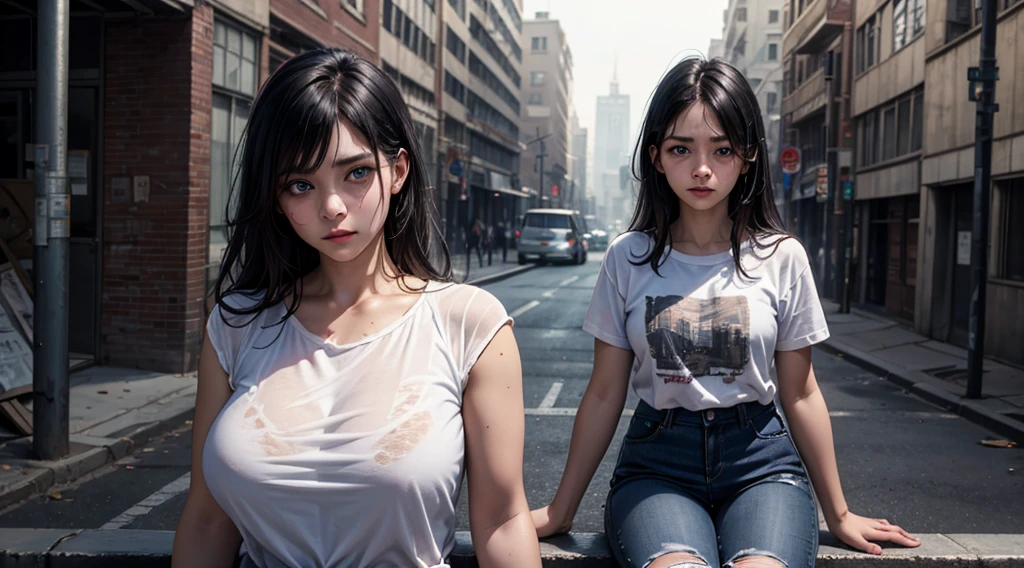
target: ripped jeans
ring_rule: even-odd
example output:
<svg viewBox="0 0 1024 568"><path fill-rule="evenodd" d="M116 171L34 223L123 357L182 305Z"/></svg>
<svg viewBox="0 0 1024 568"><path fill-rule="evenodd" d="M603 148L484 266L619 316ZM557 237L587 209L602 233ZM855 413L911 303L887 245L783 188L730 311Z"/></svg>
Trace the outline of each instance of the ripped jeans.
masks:
<svg viewBox="0 0 1024 568"><path fill-rule="evenodd" d="M739 559L751 556L767 556L791 568L813 567L818 549L818 521L816 505L806 472L776 405L752 403L695 412L680 408L658 411L641 400L624 437L606 505L605 525L608 542L621 567L641 568L667 552L683 552L702 559L704 563L680 563L677 567L705 566L729 568Z"/></svg>

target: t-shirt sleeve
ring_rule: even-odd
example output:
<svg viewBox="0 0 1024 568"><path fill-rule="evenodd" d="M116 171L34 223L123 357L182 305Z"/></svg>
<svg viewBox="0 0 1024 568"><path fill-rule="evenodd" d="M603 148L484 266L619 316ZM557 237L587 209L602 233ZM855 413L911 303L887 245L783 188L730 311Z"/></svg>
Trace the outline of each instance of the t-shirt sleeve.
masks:
<svg viewBox="0 0 1024 568"><path fill-rule="evenodd" d="M235 315L218 304L211 312L206 325L206 332L216 353L221 366L228 376L231 387L235 388L233 376L236 363L250 325L245 325L254 319L254 315ZM232 308L238 308L254 300L235 294L224 298L223 301L228 303Z"/></svg>
<svg viewBox="0 0 1024 568"><path fill-rule="evenodd" d="M513 321L499 300L485 290L470 285L458 285L444 301L444 308L448 315L446 319L448 328L447 333L460 380L464 389L470 371L500 329Z"/></svg>
<svg viewBox="0 0 1024 568"><path fill-rule="evenodd" d="M796 246L792 246L793 254L792 271L797 275L780 299L777 319L778 333L776 344L776 351L792 351L822 342L829 337L827 322L819 298L806 252L800 244L793 241Z"/></svg>
<svg viewBox="0 0 1024 568"><path fill-rule="evenodd" d="M617 258L618 248L613 246L606 255L601 267L592 297L583 324L583 330L596 338L609 344L624 349L631 349L626 330L626 297L621 291L618 285L621 276L617 273L618 261L623 259Z"/></svg>

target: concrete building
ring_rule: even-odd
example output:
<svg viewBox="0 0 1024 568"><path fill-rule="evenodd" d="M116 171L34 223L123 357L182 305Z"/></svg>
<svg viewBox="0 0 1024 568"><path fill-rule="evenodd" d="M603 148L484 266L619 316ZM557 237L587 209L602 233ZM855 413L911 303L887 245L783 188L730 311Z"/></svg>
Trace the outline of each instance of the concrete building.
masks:
<svg viewBox="0 0 1024 568"><path fill-rule="evenodd" d="M574 187L575 202L574 206L586 215L593 215L595 208L592 192L588 185L588 177L587 173L588 165L587 155L588 149L588 129L580 127L578 117L574 108L570 124L570 128L572 136L571 154L571 187Z"/></svg>
<svg viewBox="0 0 1024 568"><path fill-rule="evenodd" d="M572 187L567 182L571 179L570 160L572 153L570 123L573 77L572 56L559 20L549 18L548 12L538 12L533 20L526 20L523 25L523 38L526 49L523 68L524 84L521 93L521 102L525 110L522 120L521 140L527 145L520 163L520 178L523 184L539 190L540 196L532 205L547 207L570 207L575 198ZM542 147L546 156L543 162L544 171L541 177L539 155ZM530 141L547 136L541 141L530 143ZM543 186L539 185L543 176Z"/></svg>
<svg viewBox="0 0 1024 568"><path fill-rule="evenodd" d="M916 274L914 324L917 331L938 339L966 347L970 293L970 248L976 105L968 100L967 68L978 64L980 49L980 13L969 0L929 0L926 7L927 19L924 25L924 114L920 172L921 190ZM1024 225L1024 39L1024 3L1020 0L998 0L997 61L999 72L995 98L1000 110L994 117L994 138L992 150L991 226L986 323L986 353L1017 364L1024 364L1021 339L1024 335L1024 240L1016 230Z"/></svg>
<svg viewBox="0 0 1024 568"><path fill-rule="evenodd" d="M596 215L600 223L611 225L618 221L628 223L632 209L632 196L629 184L623 168L629 168L631 152L630 105L630 95L620 93L617 74L613 74L608 95L599 95L597 99L595 129L595 142L593 174L593 184L597 205Z"/></svg>
<svg viewBox="0 0 1024 568"><path fill-rule="evenodd" d="M853 134L850 118L850 96L853 41L852 5L849 0L786 0L783 9L786 28L783 38L783 55L782 144L799 148L802 156L800 172L783 179L782 187L786 197L787 226L802 240L811 259L820 293L826 297L834 297L834 279L840 260L836 246L839 224L833 214L840 194L839 189L851 177ZM827 147L836 150L836 168L833 188L829 189L827 181ZM830 54L834 65L833 81L825 81L825 63ZM825 139L823 127L829 110L832 114L830 135Z"/></svg>
<svg viewBox="0 0 1024 568"><path fill-rule="evenodd" d="M917 275L920 204L920 163L924 120L926 0L857 0L855 6L855 30L852 113L856 122L855 177L858 234L857 253L858 276L853 299L909 321L914 319Z"/></svg>
<svg viewBox="0 0 1024 568"><path fill-rule="evenodd" d="M186 372L195 370L208 307L204 297L223 250L224 215L231 163L251 103L260 84L287 57L314 46L346 46L377 63L379 0L288 0L212 0L200 3L174 0L137 0L130 2L71 2L68 119L68 162L72 185L71 209L70 346L73 364L94 362L166 372ZM26 149L34 142L36 9L34 0L14 0L0 5L0 36L10 48L0 60L0 176L16 201L27 199L24 216L31 216L32 156ZM31 243L14 233L6 237L20 258L32 259Z"/></svg>
<svg viewBox="0 0 1024 568"><path fill-rule="evenodd" d="M731 0L723 14L723 38L719 48L711 41L718 56L730 62L746 77L756 96L762 113L767 145L771 154L772 178L777 184L776 200L781 210L785 207L781 168L778 159L781 129L781 106L783 90L782 50L784 0Z"/></svg>
<svg viewBox="0 0 1024 568"><path fill-rule="evenodd" d="M399 87L410 111L422 148L431 181L436 186L436 181L440 175L436 141L439 128L439 116L437 86L440 22L435 0L381 0L379 53L381 68L389 74Z"/></svg>
<svg viewBox="0 0 1024 568"><path fill-rule="evenodd" d="M513 223L526 205L526 196L519 179L521 144L521 114L520 91L523 83L522 10L521 0L448 0L443 3L440 35L444 49L438 60L440 111L439 160L444 166L444 183L440 183L440 207L449 247L456 252L462 250L465 230L477 218L490 227Z"/></svg>

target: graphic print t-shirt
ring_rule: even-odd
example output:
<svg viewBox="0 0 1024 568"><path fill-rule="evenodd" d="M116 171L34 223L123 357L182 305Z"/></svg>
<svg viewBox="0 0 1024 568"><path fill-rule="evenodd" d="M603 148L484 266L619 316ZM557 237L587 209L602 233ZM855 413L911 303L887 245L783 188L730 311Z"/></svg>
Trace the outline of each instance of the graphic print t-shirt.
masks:
<svg viewBox="0 0 1024 568"><path fill-rule="evenodd" d="M657 410L681 407L690 410L727 407L754 400L767 405L778 391L770 375L774 352L800 349L828 339L829 334L805 250L795 238L772 241L767 249L754 249L749 242L741 246L740 259L749 277L742 276L736 269L731 251L707 256L692 256L670 249L658 276L648 263L633 264L648 255L653 244L649 236L635 231L619 236L608 248L582 329L610 345L632 350L635 356L632 385L638 396Z"/></svg>

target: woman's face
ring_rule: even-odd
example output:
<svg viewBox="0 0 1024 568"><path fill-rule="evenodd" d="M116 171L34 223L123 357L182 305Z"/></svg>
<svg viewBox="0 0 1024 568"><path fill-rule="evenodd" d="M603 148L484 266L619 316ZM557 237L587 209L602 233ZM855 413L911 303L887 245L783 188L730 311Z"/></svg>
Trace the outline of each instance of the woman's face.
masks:
<svg viewBox="0 0 1024 568"><path fill-rule="evenodd" d="M740 175L747 171L747 164L732 146L715 113L698 100L676 117L660 147L651 146L649 150L651 159L656 169L665 175L673 192L680 199L681 209L708 211L727 207L729 195L733 190Z"/></svg>
<svg viewBox="0 0 1024 568"><path fill-rule="evenodd" d="M299 237L326 257L337 262L349 262L363 254L383 229L392 196L401 190L409 169L409 159L404 149L391 164L381 152L376 156L380 163L380 170L376 169L375 159L365 138L345 120L341 120L332 137L325 160L316 171L308 174L290 173L283 178L278 192L278 205Z"/></svg>

